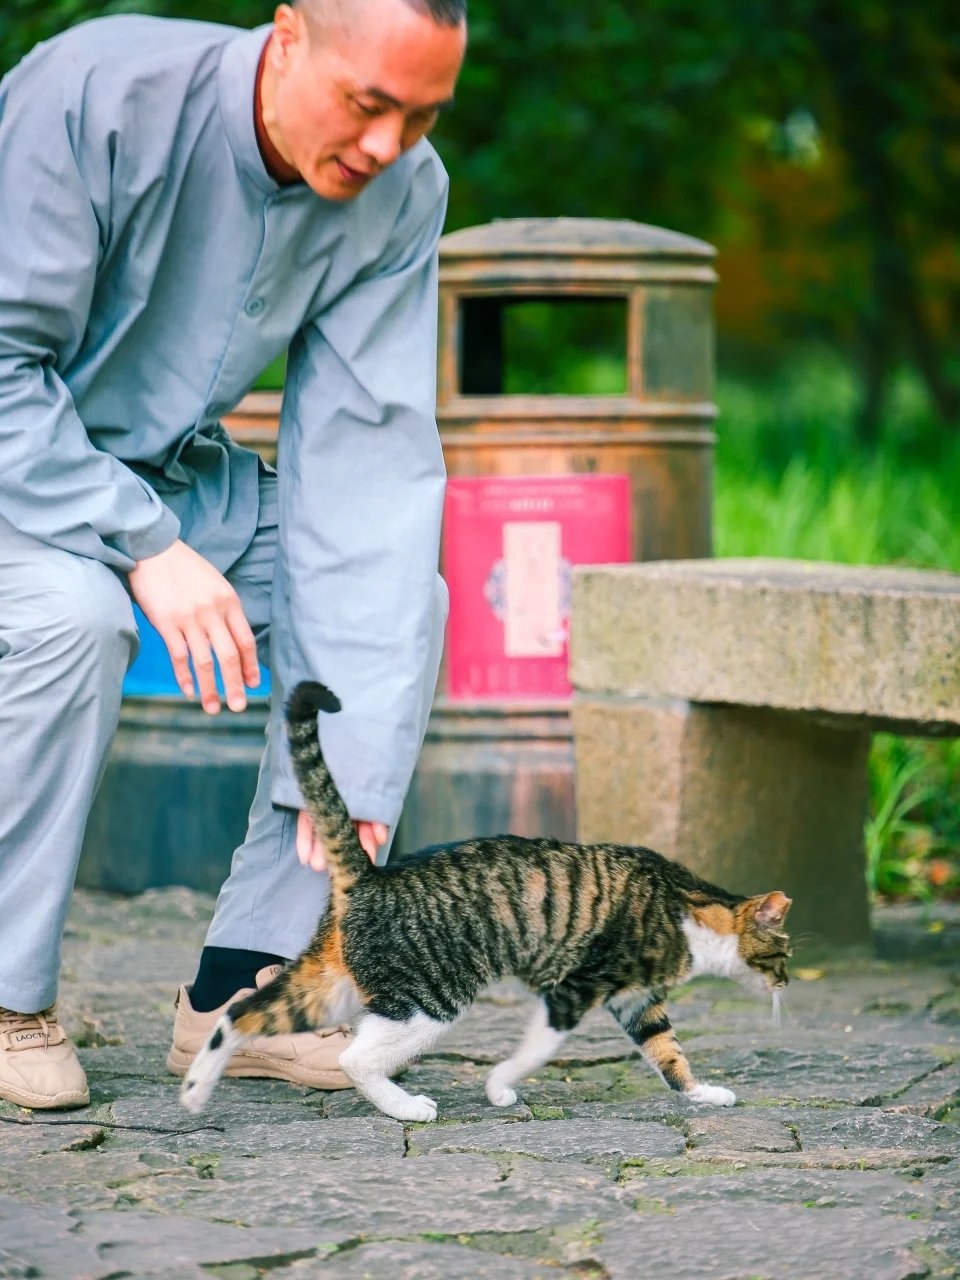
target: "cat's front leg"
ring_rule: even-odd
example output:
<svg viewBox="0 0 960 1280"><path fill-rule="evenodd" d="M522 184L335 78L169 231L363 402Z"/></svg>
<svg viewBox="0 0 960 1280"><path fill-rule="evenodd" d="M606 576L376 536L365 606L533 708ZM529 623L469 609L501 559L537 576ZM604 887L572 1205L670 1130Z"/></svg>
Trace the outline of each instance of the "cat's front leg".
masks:
<svg viewBox="0 0 960 1280"><path fill-rule="evenodd" d="M697 1081L667 1017L662 994L654 993L643 997L632 996L616 996L607 1001L607 1006L653 1068L672 1090L682 1093L692 1101L719 1106L733 1106L736 1100L735 1095L731 1090Z"/></svg>
<svg viewBox="0 0 960 1280"><path fill-rule="evenodd" d="M511 1057L496 1066L487 1078L486 1090L489 1100L496 1106L512 1105L517 1099L515 1085L552 1059L563 1041L597 1000L595 979L573 972L561 982L543 991L520 1045Z"/></svg>
<svg viewBox="0 0 960 1280"><path fill-rule="evenodd" d="M517 1101L516 1085L551 1059L566 1036L567 1031L557 1029L550 1024L550 1014L547 1003L541 998L527 1026L521 1043L510 1057L493 1068L487 1078L485 1088L488 1099L496 1107L510 1106Z"/></svg>

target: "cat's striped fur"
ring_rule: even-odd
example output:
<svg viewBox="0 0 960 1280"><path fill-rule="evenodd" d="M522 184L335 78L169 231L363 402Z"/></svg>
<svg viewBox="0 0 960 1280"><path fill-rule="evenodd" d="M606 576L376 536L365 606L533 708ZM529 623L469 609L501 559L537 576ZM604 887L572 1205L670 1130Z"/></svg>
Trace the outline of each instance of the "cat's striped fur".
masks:
<svg viewBox="0 0 960 1280"><path fill-rule="evenodd" d="M696 1100L730 1106L735 1096L728 1090L696 1082L663 1008L667 988L701 972L752 980L759 990L784 986L789 943L781 924L791 901L779 892L745 898L704 882L682 866L644 848L504 836L472 839L440 848L421 860L375 869L365 854L322 756L317 731L317 712L339 710L338 699L322 685L306 682L297 688L286 710L293 761L314 827L326 845L331 881L331 903L306 951L264 988L232 1005L189 1070L180 1095L190 1110L200 1110L233 1052L249 1036L304 1031L360 1014L356 1038L339 1060L359 1090L387 1114L403 1120L429 1120L437 1114L432 1099L412 1097L388 1078L434 1042L471 1004L483 986L506 975L516 975L539 997L538 1009L517 1052L490 1072L486 1094L496 1106L515 1101L514 1085L552 1057L560 1043L590 1009L605 1004L669 1086Z"/></svg>

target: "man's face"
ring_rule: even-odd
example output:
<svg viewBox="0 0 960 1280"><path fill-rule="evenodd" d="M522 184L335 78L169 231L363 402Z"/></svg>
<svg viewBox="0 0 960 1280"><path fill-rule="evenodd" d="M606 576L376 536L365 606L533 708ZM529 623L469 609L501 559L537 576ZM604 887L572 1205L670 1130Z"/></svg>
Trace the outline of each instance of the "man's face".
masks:
<svg viewBox="0 0 960 1280"><path fill-rule="evenodd" d="M374 177L431 130L441 109L451 101L466 46L466 28L442 26L415 11L403 0L362 0L354 5L343 5L344 19L313 32L303 12L282 4L276 13L262 96L265 127L279 152L317 194L329 200L346 201L358 195Z"/></svg>

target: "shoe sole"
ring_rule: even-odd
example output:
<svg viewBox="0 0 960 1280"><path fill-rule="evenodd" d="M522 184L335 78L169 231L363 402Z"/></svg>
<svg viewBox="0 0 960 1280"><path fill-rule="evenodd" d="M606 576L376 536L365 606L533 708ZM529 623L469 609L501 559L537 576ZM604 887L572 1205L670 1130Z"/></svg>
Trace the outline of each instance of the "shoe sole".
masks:
<svg viewBox="0 0 960 1280"><path fill-rule="evenodd" d="M331 1091L354 1088L353 1082L340 1070L332 1069L328 1072L319 1072L309 1075L297 1075L282 1066L273 1064L267 1059L252 1058L241 1053L234 1056L222 1075L237 1078L267 1078L284 1080L290 1083L320 1090ZM165 1063L169 1071L179 1077L185 1076L196 1056L171 1048Z"/></svg>
<svg viewBox="0 0 960 1280"><path fill-rule="evenodd" d="M71 1092L51 1096L47 1095L37 1095L15 1089L8 1086L1 1086L0 1091L0 1099L31 1110L66 1110L79 1108L89 1105L90 1099L89 1090L83 1093Z"/></svg>

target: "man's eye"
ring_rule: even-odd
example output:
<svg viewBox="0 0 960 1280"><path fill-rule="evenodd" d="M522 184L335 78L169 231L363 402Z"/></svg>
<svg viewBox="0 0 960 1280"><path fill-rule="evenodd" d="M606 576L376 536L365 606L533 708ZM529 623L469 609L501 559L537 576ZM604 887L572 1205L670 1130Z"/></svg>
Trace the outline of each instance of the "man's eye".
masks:
<svg viewBox="0 0 960 1280"><path fill-rule="evenodd" d="M429 129L435 123L438 116L438 110L432 109L413 113L409 118L410 125L415 129Z"/></svg>
<svg viewBox="0 0 960 1280"><path fill-rule="evenodd" d="M382 105L378 103L373 103L363 102L354 98L352 104L359 114L365 118L374 118L382 113L383 109Z"/></svg>

